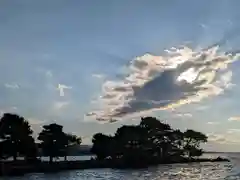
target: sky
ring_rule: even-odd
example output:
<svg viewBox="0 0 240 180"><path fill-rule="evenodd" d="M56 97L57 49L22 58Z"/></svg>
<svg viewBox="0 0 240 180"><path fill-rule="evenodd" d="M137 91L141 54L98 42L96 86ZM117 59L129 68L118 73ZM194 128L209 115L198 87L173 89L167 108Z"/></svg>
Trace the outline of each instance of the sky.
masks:
<svg viewBox="0 0 240 180"><path fill-rule="evenodd" d="M240 4L239 0L205 0L199 1L187 0L183 1L173 0L164 1L154 0L123 1L111 0L99 1L89 0L85 1L47 0L0 0L0 113L13 112L23 116L29 121L36 133L40 131L42 125L54 122L63 125L66 132L71 132L83 137L83 144L90 144L93 133L100 132L108 134L114 133L118 127L124 124L138 124L141 116L154 116L176 128L183 130L190 128L208 134L209 142L203 147L208 150L219 151L240 151L240 101L240 79L239 61L240 39L240 13L238 8Z"/></svg>

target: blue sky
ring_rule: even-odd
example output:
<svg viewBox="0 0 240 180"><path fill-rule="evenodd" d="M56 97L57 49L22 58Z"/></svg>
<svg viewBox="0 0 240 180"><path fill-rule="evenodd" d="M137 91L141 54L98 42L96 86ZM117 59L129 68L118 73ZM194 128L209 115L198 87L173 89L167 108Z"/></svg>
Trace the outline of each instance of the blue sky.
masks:
<svg viewBox="0 0 240 180"><path fill-rule="evenodd" d="M238 77L240 73L239 69L238 54L228 54L239 50L240 41L239 24L240 13L238 9L240 2L236 0L229 1L225 0L199 1L186 0L182 1L173 0L165 1L152 0L124 1L107 0L103 1L93 1L33 0L0 0L0 112L16 112L28 119L36 131L40 130L41 125L55 121L63 125L66 131L75 133L84 137L84 143L90 143L89 137L96 132L112 133L122 124L138 123L139 116L151 115L156 116L177 128L183 129L192 128L208 134L210 142L205 147L210 150L233 151L240 151L240 136L239 87L240 83ZM101 123L95 119L110 119L119 120L114 123Z"/></svg>

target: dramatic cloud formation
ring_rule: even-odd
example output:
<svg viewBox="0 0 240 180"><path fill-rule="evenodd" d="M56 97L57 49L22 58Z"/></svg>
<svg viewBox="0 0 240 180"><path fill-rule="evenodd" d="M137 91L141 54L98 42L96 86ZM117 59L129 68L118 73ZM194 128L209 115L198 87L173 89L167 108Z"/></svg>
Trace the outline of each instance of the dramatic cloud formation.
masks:
<svg viewBox="0 0 240 180"><path fill-rule="evenodd" d="M3 85L6 86L4 87L11 89L19 89L19 85L15 83L7 83Z"/></svg>
<svg viewBox="0 0 240 180"><path fill-rule="evenodd" d="M64 96L65 95L64 90L65 89L72 89L72 87L64 85L65 84L58 84L58 88L57 88L59 91L60 92L60 96Z"/></svg>
<svg viewBox="0 0 240 180"><path fill-rule="evenodd" d="M240 121L240 117L236 116L235 117L231 117L227 120L230 121Z"/></svg>
<svg viewBox="0 0 240 180"><path fill-rule="evenodd" d="M108 120L112 118L119 118L128 115L133 115L147 111L160 110L175 108L181 105L200 101L204 98L218 95L231 86L231 82L232 72L228 69L228 65L238 59L238 54L225 53L220 51L218 46L200 51L195 51L187 47L178 48L174 48L167 50L164 56L158 56L147 54L133 59L128 67L128 71L121 80L106 81L103 85L102 89L103 89L102 95L99 99L99 109L88 114L90 116L99 119L104 119Z"/></svg>

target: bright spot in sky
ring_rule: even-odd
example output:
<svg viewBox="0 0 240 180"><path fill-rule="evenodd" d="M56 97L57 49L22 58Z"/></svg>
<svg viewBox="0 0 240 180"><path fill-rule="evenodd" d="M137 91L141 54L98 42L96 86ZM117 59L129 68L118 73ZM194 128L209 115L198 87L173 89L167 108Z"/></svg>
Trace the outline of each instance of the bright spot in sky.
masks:
<svg viewBox="0 0 240 180"><path fill-rule="evenodd" d="M193 81L197 78L198 74L194 69L195 68L191 68L186 71L182 73L178 76L177 81L181 81L184 80L189 83L195 82Z"/></svg>

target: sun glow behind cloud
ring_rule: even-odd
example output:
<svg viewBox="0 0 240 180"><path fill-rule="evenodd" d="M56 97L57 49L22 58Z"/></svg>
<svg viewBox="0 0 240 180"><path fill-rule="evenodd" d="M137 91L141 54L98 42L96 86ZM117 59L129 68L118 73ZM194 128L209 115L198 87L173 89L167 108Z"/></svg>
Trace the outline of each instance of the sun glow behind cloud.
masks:
<svg viewBox="0 0 240 180"><path fill-rule="evenodd" d="M99 119L104 119L108 120L112 118L118 118L129 115L134 115L148 111L159 110L163 110L194 102L198 102L205 98L218 95L224 92L225 89L231 87L231 81L232 73L228 66L231 63L239 59L239 54L234 54L222 52L220 51L218 46L215 46L208 49L200 51L196 51L187 47L167 49L165 54L161 56L156 56L149 54L134 58L128 67L129 72L120 80L109 80L104 83L102 87L102 94L98 100L99 108L87 115Z"/></svg>

